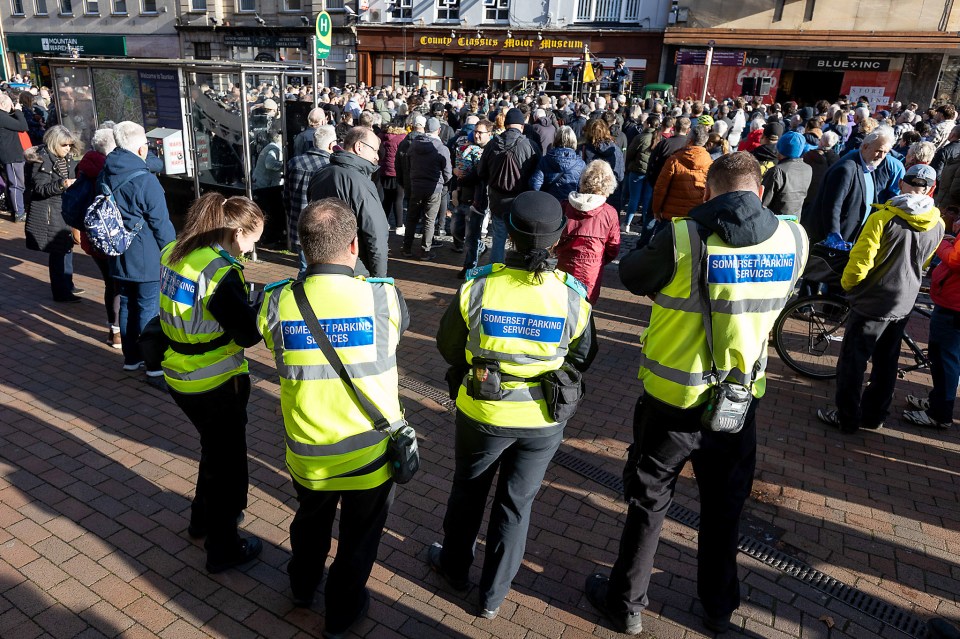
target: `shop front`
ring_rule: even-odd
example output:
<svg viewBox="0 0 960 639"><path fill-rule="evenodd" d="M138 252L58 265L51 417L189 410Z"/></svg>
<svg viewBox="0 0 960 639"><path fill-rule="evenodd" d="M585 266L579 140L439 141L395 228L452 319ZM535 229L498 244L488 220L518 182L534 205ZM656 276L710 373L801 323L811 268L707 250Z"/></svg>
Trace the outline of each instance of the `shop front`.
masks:
<svg viewBox="0 0 960 639"><path fill-rule="evenodd" d="M582 59L584 50L588 49L593 60L599 59L607 70L612 69L616 57L624 57L632 72L634 85L642 85L647 77L656 78L659 65L660 37L651 33L604 33L601 37L594 33L569 30L548 32L510 30L458 33L456 29L444 30L403 27L378 28L372 27L361 31L358 45L360 80L374 86L400 86L423 87L436 91L493 89L512 90L523 87L524 79L530 77L541 61L545 64L549 79L547 91L559 93L569 90L569 70Z"/></svg>
<svg viewBox="0 0 960 639"><path fill-rule="evenodd" d="M128 53L126 37L118 35L46 34L8 34L7 45L16 74L27 72L38 75L44 85L51 86L49 68L45 65L35 64L34 57L51 56L69 58L91 57L95 56L126 57Z"/></svg>
<svg viewBox="0 0 960 639"><path fill-rule="evenodd" d="M874 54L845 55L817 52L768 52L716 49L713 54L706 94L721 99L732 97L758 98L767 103L793 100L802 104L812 104L821 99L834 100L842 94L853 100L866 96L874 109L886 108L896 97L905 56L882 56ZM706 50L678 49L675 53L677 95L682 98L693 97L699 99L703 92L704 80L707 75Z"/></svg>

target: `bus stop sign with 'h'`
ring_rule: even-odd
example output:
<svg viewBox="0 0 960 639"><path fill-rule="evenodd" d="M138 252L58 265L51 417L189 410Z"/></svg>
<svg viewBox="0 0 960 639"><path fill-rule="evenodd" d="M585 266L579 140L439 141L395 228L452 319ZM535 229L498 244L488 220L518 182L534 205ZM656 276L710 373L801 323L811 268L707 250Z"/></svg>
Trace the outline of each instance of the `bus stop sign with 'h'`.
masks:
<svg viewBox="0 0 960 639"><path fill-rule="evenodd" d="M332 23L330 15L327 11L322 11L317 15L316 26L316 58L319 60L325 60L330 54L332 43Z"/></svg>

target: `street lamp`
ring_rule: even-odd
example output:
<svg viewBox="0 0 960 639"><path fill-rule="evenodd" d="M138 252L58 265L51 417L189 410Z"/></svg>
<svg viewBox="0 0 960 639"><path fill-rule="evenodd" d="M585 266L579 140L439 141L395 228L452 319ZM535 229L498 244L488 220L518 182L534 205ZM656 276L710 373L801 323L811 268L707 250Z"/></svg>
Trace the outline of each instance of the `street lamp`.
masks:
<svg viewBox="0 0 960 639"><path fill-rule="evenodd" d="M706 98L708 85L712 62L713 51L716 43L713 39L708 42L708 48L705 59L706 69L703 88L701 98L701 103L706 103Z"/></svg>

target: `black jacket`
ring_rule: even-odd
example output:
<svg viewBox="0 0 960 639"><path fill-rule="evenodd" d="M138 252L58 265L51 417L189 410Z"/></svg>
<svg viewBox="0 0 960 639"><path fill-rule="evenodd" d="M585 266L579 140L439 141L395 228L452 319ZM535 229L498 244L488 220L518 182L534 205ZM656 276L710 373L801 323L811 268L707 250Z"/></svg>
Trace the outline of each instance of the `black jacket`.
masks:
<svg viewBox="0 0 960 639"><path fill-rule="evenodd" d="M25 172L26 191L29 201L26 223L26 244L28 248L51 253L69 253L74 245L72 231L63 219L61 195L66 190L62 183L66 179L75 178L76 160L68 157L66 173L59 170L45 146L32 148Z"/></svg>
<svg viewBox="0 0 960 639"><path fill-rule="evenodd" d="M345 201L357 217L359 248L359 257L356 274L383 278L387 274L389 226L372 177L378 166L352 153L341 150L333 153L329 164L314 174L309 183L308 195L311 202L327 197L337 197Z"/></svg>
<svg viewBox="0 0 960 639"><path fill-rule="evenodd" d="M540 155L538 148L520 131L516 129L507 129L504 133L495 137L485 146L480 160L478 173L481 181L489 185L491 190L497 193L497 189L490 185L492 169L499 163L498 157L506 153L508 149L512 150L520 167L521 176L517 183L517 190L513 193L504 194L500 193L501 196L515 195L530 189L529 182L539 163Z"/></svg>
<svg viewBox="0 0 960 639"><path fill-rule="evenodd" d="M9 112L0 111L0 164L21 163L25 161L22 145L19 138L18 132L27 130L27 123L22 111L16 108Z"/></svg>
<svg viewBox="0 0 960 639"><path fill-rule="evenodd" d="M646 174L648 183L651 187L655 187L657 179L659 176L667 159L675 153L681 150L687 146L689 139L689 135L683 135L677 134L670 138L661 140L651 152L648 162Z"/></svg>
<svg viewBox="0 0 960 639"><path fill-rule="evenodd" d="M449 151L439 138L425 133L418 133L413 135L409 151L409 168L410 196L423 196L441 193L452 176L452 165Z"/></svg>
<svg viewBox="0 0 960 639"><path fill-rule="evenodd" d="M768 240L776 232L779 223L775 215L763 205L755 193L744 191L736 191L721 195L691 210L689 217L718 234L725 243L733 247L743 247L755 245ZM669 224L654 236L650 243L643 247L635 249L621 259L619 267L620 278L625 287L636 295L654 295L673 279L676 269L676 259L674 253L673 225Z"/></svg>

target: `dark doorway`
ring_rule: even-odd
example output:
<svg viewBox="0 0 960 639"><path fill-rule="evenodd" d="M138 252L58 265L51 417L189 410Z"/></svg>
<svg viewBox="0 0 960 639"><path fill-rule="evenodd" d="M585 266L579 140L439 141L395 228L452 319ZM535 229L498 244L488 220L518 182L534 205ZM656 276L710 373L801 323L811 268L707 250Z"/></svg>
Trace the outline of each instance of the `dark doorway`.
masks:
<svg viewBox="0 0 960 639"><path fill-rule="evenodd" d="M822 99L830 101L835 100L841 91L844 73L840 72L806 71L783 71L777 91L776 99L781 103L790 100L795 100L798 104L811 105Z"/></svg>
<svg viewBox="0 0 960 639"><path fill-rule="evenodd" d="M474 91L482 89L489 85L489 58L475 58L465 57L460 59L455 58L453 84L454 88L458 88L462 86L465 91Z"/></svg>

